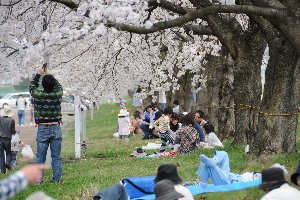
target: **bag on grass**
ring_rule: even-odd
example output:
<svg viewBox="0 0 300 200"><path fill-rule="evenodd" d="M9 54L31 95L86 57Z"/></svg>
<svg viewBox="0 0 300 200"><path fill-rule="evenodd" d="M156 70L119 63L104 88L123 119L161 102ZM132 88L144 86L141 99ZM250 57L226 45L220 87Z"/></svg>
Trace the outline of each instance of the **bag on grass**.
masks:
<svg viewBox="0 0 300 200"><path fill-rule="evenodd" d="M140 177L131 177L125 178L122 180L122 184L123 184L130 198L136 198L151 194L154 194L154 182L155 176L144 176Z"/></svg>
<svg viewBox="0 0 300 200"><path fill-rule="evenodd" d="M23 147L21 153L22 157L25 159L32 159L34 158L34 154L31 147L29 146L31 145L27 145Z"/></svg>

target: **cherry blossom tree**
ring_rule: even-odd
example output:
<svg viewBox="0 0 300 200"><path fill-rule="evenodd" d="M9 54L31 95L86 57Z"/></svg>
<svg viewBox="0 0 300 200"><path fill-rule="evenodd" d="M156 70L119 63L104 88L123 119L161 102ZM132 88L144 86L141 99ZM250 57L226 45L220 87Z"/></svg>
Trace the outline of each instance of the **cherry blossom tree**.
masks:
<svg viewBox="0 0 300 200"><path fill-rule="evenodd" d="M188 72L192 72L198 77L206 60L204 55L209 54L218 55L221 46L227 73L232 70L234 79L232 89L223 89L220 94L233 95L235 107L235 143L252 143L263 137L263 142L256 142L260 153L295 152L295 132L297 125L297 116L295 112L299 105L299 51L300 47L299 34L299 2L295 0L283 3L277 0L259 0L215 1L211 2L207 0L196 1L136 0L108 0L74 1L70 0L38 1L16 1L1 2L1 30L5 30L1 35L1 71L14 73L18 70L24 73L31 72L37 63L48 62L50 67L73 92L82 93L96 100L108 91L115 91L118 96L126 89L141 84L150 95L162 84L173 89L178 89L178 78ZM260 100L261 94L260 71L263 55L267 44L269 45L270 59L266 72L266 82L262 101ZM219 108L231 107L232 102L231 98L219 98ZM161 49L166 45L168 50L167 57L161 58ZM202 83L206 81L204 76L199 80L194 76L193 80ZM212 35L217 38L208 39L200 35ZM276 141L269 137L271 133L275 133ZM220 122L224 128L227 122L221 120ZM200 47L207 44L207 48L201 51ZM225 110L223 120L228 115ZM280 83L273 78L278 76ZM240 15L223 13L242 13ZM288 148L288 143L293 143ZM283 126L288 122L289 126Z"/></svg>

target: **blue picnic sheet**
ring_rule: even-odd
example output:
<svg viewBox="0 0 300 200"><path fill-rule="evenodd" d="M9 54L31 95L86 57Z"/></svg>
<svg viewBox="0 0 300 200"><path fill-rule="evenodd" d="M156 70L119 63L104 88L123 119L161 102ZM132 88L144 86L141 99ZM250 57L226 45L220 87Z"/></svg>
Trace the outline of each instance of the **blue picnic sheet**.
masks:
<svg viewBox="0 0 300 200"><path fill-rule="evenodd" d="M193 195L197 195L205 193L220 192L225 192L238 190L242 190L244 189L258 186L261 182L261 178L255 180L246 182L236 182L231 184L221 185L208 184L206 188L201 187L201 185L196 185L186 186L191 192ZM140 197L132 199L134 200L153 200L155 199L155 195L153 194L151 195L147 195Z"/></svg>

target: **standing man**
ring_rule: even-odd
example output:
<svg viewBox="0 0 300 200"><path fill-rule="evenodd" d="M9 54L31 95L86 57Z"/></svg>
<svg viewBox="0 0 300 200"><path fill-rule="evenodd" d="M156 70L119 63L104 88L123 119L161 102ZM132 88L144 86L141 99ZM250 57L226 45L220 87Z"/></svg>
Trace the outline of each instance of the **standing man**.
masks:
<svg viewBox="0 0 300 200"><path fill-rule="evenodd" d="M164 112L164 110L166 107L167 100L166 99L165 89L163 88L162 87L159 91L159 110L160 108L161 112Z"/></svg>
<svg viewBox="0 0 300 200"><path fill-rule="evenodd" d="M25 116L25 110L27 103L22 94L19 94L19 96L16 102L16 105L18 109L18 116L19 126L23 127L24 126Z"/></svg>
<svg viewBox="0 0 300 200"><path fill-rule="evenodd" d="M139 110L140 111L142 107L143 103L143 101L140 96L140 95L142 91L140 87L138 87L136 91L133 95L132 106L135 110Z"/></svg>
<svg viewBox="0 0 300 200"><path fill-rule="evenodd" d="M63 89L61 85L52 75L48 74L44 75L45 73L45 68L37 68L37 73L33 79L30 84L29 89L31 95L34 100L34 114L35 122L38 126L37 137L36 136L37 146L37 156L36 163L38 164L45 163L48 146L50 145L51 154L52 162L52 169L53 173L52 182L61 182L62 170L62 164L60 154L61 154L62 138L62 134L61 130L60 125L62 119L61 110L61 104L63 92ZM43 90L38 90L39 84L39 80L42 74L44 76L42 79L42 84Z"/></svg>
<svg viewBox="0 0 300 200"><path fill-rule="evenodd" d="M13 111L10 107L6 106L1 110L0 123L0 167L1 173L6 173L6 168L11 169L11 145L12 131L15 130L15 121L10 117L13 115Z"/></svg>

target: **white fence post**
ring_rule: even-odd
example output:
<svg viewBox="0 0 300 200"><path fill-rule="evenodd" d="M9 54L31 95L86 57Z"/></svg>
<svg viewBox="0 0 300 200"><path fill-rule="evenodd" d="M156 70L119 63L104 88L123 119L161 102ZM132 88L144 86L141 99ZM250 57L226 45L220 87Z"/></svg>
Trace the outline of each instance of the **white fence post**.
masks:
<svg viewBox="0 0 300 200"><path fill-rule="evenodd" d="M92 101L90 104L90 108L91 120L95 119L94 118L94 106Z"/></svg>
<svg viewBox="0 0 300 200"><path fill-rule="evenodd" d="M80 139L81 125L81 121L80 117L81 113L80 103L80 99L77 95L75 98L74 104L75 102L75 158L80 158L81 156L81 148Z"/></svg>

